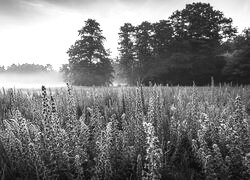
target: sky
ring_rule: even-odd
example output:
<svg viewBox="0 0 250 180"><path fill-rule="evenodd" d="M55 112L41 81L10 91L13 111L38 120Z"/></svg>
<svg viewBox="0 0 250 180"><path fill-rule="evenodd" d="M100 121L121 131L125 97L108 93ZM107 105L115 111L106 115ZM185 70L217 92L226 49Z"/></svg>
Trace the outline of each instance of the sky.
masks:
<svg viewBox="0 0 250 180"><path fill-rule="evenodd" d="M146 20L153 23L163 19L167 19L174 11L184 9L186 4L194 2L203 2L210 3L215 9L223 12L225 16L233 19L233 25L238 27L238 31L242 31L245 28L250 27L250 0L158 0L0 0L0 65L8 66L12 64L32 63L45 65L50 63L57 71L63 64L68 63L68 56L66 52L74 43L78 38L78 30L81 29L87 19L90 18L96 19L100 26L106 39L104 43L106 49L110 49L112 58L118 57L118 34L120 26L127 22L137 25Z"/></svg>

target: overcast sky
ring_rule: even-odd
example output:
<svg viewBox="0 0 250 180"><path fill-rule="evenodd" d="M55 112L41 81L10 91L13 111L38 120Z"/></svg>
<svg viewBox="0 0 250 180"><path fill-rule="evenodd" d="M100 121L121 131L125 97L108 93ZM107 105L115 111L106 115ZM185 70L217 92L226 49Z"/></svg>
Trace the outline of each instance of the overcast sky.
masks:
<svg viewBox="0 0 250 180"><path fill-rule="evenodd" d="M94 18L100 23L103 34L106 38L105 47L112 52L111 57L115 57L118 55L117 46L119 27L127 22L137 25L143 21L155 22L163 19L167 19L174 11L183 9L187 3L197 2L196 0L0 0L0 65L8 66L13 63L28 63L45 64L49 63L53 65L56 70L63 64L68 62L68 57L66 53L68 49L77 39L77 31L84 25L84 21L90 18ZM240 31L247 27L250 27L250 0L200 0L199 2L209 2L214 8L223 12L225 16L233 18L234 24Z"/></svg>

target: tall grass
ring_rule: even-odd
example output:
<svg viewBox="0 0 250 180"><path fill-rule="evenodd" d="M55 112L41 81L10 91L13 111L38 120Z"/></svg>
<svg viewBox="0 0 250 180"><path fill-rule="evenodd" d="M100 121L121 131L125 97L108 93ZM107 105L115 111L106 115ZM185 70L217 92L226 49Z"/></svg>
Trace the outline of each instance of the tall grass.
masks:
<svg viewBox="0 0 250 180"><path fill-rule="evenodd" d="M55 89L47 89L43 86L41 91L9 89L1 89L0 95L0 179L106 179L142 180L172 179L181 180L187 179L191 180L210 179L250 179L250 121L249 114L250 87L232 87L227 85L218 87L165 87L161 86L141 87L127 87L117 88L111 87L93 88L72 88L69 84L67 88Z"/></svg>

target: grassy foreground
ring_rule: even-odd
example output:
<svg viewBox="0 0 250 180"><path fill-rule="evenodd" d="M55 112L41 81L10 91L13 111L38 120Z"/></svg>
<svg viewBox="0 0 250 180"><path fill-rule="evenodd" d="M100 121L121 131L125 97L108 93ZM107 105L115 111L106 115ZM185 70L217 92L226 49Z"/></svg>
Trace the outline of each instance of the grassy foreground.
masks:
<svg viewBox="0 0 250 180"><path fill-rule="evenodd" d="M130 180L134 179L143 180L174 179L178 180L227 179L237 180L242 179L250 179L250 87L232 87L228 86L218 87L171 87L155 86L151 87L91 88L73 88L68 86L67 88L48 90L44 87L40 91L30 90L24 90L2 89L0 93L0 179L77 179Z"/></svg>

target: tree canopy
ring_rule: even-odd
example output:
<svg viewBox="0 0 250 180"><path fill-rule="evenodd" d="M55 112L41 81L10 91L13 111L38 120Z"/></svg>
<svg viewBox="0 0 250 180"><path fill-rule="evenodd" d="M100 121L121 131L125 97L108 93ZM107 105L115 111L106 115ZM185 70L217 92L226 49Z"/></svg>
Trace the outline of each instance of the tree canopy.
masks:
<svg viewBox="0 0 250 180"><path fill-rule="evenodd" d="M221 11L215 10L209 3L193 3L187 5L184 9L175 11L167 20L162 20L156 23L152 23L145 21L137 26L127 23L122 26L119 33L120 37L119 42L120 60L121 68L126 75L129 84L135 84L133 80L139 81L147 85L150 81L154 83L169 84L175 85L179 84L184 85L192 85L194 81L198 85L209 84L212 76L218 82L227 81L223 69L227 62L226 58L223 54L225 53L225 47L223 50L223 45L225 41L233 39L236 35L236 28L232 26L232 19L225 17ZM133 68L133 73L130 72Z"/></svg>
<svg viewBox="0 0 250 180"><path fill-rule="evenodd" d="M105 38L102 34L102 30L100 29L100 25L97 21L92 19L88 19L83 27L78 31L80 39L76 40L75 44L71 46L67 52L69 56L69 64L63 66L61 70L65 73L65 78L75 85L87 85L85 86L94 85L106 85L111 84L113 70L110 57L109 59L109 53L104 47L103 43Z"/></svg>

